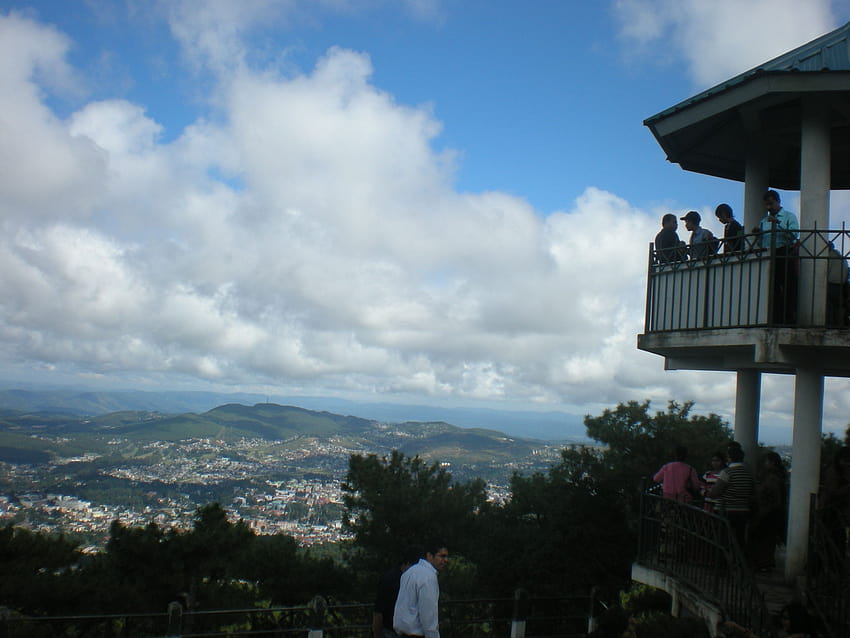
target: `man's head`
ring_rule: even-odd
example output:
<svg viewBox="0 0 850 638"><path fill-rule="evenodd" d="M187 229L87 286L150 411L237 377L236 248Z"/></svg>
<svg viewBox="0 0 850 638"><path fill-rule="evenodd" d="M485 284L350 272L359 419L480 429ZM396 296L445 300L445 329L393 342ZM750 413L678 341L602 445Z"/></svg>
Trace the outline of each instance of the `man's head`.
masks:
<svg viewBox="0 0 850 638"><path fill-rule="evenodd" d="M742 462L745 456L744 452L740 445L730 444L728 448L728 455L730 462Z"/></svg>
<svg viewBox="0 0 850 638"><path fill-rule="evenodd" d="M685 224L687 230L692 231L700 226L701 218L700 214L696 211L689 211L686 215L680 218Z"/></svg>
<svg viewBox="0 0 850 638"><path fill-rule="evenodd" d="M733 216L732 208L728 204L722 203L717 206L715 211L715 215L721 223L725 224L732 220Z"/></svg>
<svg viewBox="0 0 850 638"><path fill-rule="evenodd" d="M440 571L446 567L449 555L446 544L439 540L434 540L425 545L425 559L438 571Z"/></svg>
<svg viewBox="0 0 850 638"><path fill-rule="evenodd" d="M765 208L770 215L774 215L781 209L781 200L779 194L774 190L768 190L765 194L763 200Z"/></svg>
<svg viewBox="0 0 850 638"><path fill-rule="evenodd" d="M662 216L662 228L675 230L678 225L675 215L671 213L669 213Z"/></svg>

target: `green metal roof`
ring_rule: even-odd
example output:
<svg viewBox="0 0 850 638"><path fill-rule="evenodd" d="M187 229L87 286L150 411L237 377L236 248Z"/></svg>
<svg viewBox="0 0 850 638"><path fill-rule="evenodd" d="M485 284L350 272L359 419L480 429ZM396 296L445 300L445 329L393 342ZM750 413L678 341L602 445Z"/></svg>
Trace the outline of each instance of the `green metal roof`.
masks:
<svg viewBox="0 0 850 638"><path fill-rule="evenodd" d="M817 72L832 71L850 71L850 21L841 27L791 51L777 57L696 95L645 120L644 124L649 125L656 120L743 83L756 76L769 73Z"/></svg>
<svg viewBox="0 0 850 638"><path fill-rule="evenodd" d="M831 189L850 189L850 21L838 29L698 94L645 120L644 124L650 129L671 162L677 163L685 170L744 182L747 158L756 146L767 159L771 186L796 191L800 186L801 139L803 103L823 105L830 137L831 163Z"/></svg>

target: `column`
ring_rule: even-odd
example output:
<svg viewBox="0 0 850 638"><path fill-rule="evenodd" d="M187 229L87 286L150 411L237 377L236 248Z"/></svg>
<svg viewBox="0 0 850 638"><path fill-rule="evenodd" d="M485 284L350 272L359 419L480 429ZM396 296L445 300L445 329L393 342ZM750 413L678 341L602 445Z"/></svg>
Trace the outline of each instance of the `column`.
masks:
<svg viewBox="0 0 850 638"><path fill-rule="evenodd" d="M801 136L801 186L800 223L801 229L827 230L829 223L829 206L831 179L829 106L825 98L817 95L804 96L802 111ZM826 317L826 294L827 260L801 259L798 291L799 307L798 315L800 325L824 326ZM810 235L801 235L801 256L825 254L826 236Z"/></svg>
<svg viewBox="0 0 850 638"><path fill-rule="evenodd" d="M809 529L810 494L818 492L820 468L823 393L824 383L821 371L812 369L797 369L796 375L792 451L792 462L789 501L786 563L785 568L785 580L790 584L794 584L797 578L803 575L807 557Z"/></svg>
<svg viewBox="0 0 850 638"><path fill-rule="evenodd" d="M762 131L760 111L749 105L742 108L740 114L747 133L747 149L745 167L744 200L744 207L743 216L739 216L746 232L751 232L759 223L765 212L763 201L764 194L770 186L769 181L769 163L765 150L766 146Z"/></svg>
<svg viewBox="0 0 850 638"><path fill-rule="evenodd" d="M769 189L769 168L767 159L761 147L748 148L745 167L744 202L744 213L741 221L746 232L749 233L758 226L765 213L765 209L763 200L765 192ZM757 138L751 138L751 144L758 144Z"/></svg>
<svg viewBox="0 0 850 638"><path fill-rule="evenodd" d="M757 461L761 374L758 370L750 369L742 369L737 371L737 382L734 427L734 438L742 447L745 453L745 461L755 470L753 464Z"/></svg>

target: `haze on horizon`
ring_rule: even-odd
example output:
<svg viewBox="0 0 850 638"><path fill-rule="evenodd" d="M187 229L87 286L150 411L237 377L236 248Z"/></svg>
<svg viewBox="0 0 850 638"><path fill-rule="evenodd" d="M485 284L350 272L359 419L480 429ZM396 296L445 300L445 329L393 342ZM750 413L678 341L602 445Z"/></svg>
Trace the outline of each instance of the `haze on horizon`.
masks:
<svg viewBox="0 0 850 638"><path fill-rule="evenodd" d="M184 390L334 397L369 402L508 410L560 411L577 419L629 400L696 401L695 411L733 417L735 376L727 373L664 372L662 359L636 350L636 334L642 331L647 247L663 213L696 209L718 233L711 211L722 200L740 210L742 185L686 173L667 162L642 120L688 97L833 29L850 18L845 2L650 0L525 5L504 1L377 0L133 3L5 0L0 7L0 223L0 376L7 386L22 382L105 389ZM793 379L765 374L762 395L762 439L790 438ZM842 434L850 413L847 379L826 380L824 430ZM832 193L832 226L850 221L850 196ZM797 193L782 193L789 208L799 210Z"/></svg>

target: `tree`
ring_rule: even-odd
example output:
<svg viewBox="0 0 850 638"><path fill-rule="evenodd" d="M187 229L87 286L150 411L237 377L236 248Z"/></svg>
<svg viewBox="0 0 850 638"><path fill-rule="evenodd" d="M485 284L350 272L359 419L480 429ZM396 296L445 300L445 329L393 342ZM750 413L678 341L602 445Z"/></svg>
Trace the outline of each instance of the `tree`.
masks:
<svg viewBox="0 0 850 638"><path fill-rule="evenodd" d="M429 538L443 538L453 553L465 553L478 542L476 535L479 514L487 508L485 482L479 479L465 483L452 482L451 474L437 463L428 464L418 457L411 458L398 451L393 451L390 457L352 455L349 460L349 467L343 487L345 511L343 523L355 536L355 545L365 554L359 558L374 571L389 565L401 555L404 547L413 544L423 544Z"/></svg>
<svg viewBox="0 0 850 638"><path fill-rule="evenodd" d="M733 437L727 423L713 412L706 416L689 414L694 402L678 403L670 400L666 412L658 411L650 415L650 401L640 403L632 401L618 406L613 410L605 409L601 416L593 417L587 414L585 421L588 436L604 445L602 457L607 472L626 489L636 493L643 478L653 476L664 463L674 460L674 450L678 445L688 448L688 460L700 470L718 450L724 450ZM634 500L626 504L633 506Z"/></svg>
<svg viewBox="0 0 850 638"><path fill-rule="evenodd" d="M147 612L160 612L186 588L182 562L174 541L175 535L164 530L152 522L142 527L127 526L116 520L110 525L110 536L104 552L95 556L79 573L81 585L85 591L91 611L102 613L122 612L131 609Z"/></svg>
<svg viewBox="0 0 850 638"><path fill-rule="evenodd" d="M666 412L650 413L650 402L626 402L595 417L589 415L584 418L588 436L601 445L593 447L574 447L563 450L561 460L545 474L537 473L529 477L514 475L512 482L512 499L496 515L500 521L487 527L487 535L481 544L489 556L477 555L483 583L490 583L501 576L505 581L537 591L581 590L600 585L616 589L627 583L636 543L639 495L642 478L653 475L664 463L671 460L676 445L686 445L694 462L699 465L731 440L731 431L718 415L690 415L692 404L669 403Z"/></svg>
<svg viewBox="0 0 850 638"><path fill-rule="evenodd" d="M479 543L482 551L476 552L482 583L489 588L488 595L507 596L517 586L539 594L555 594L567 592L587 593L591 586L609 584L618 589L627 580L634 542L626 523L625 514L619 504L619 487L612 483L599 454L587 448L569 448L562 451L562 459L545 474L537 472L529 477L514 474L511 483L512 497L501 510L492 513L492 519Z"/></svg>
<svg viewBox="0 0 850 638"><path fill-rule="evenodd" d="M77 544L60 535L49 535L7 525L0 529L0 601L4 605L12 606L28 613L41 614L57 608L65 610L76 593L60 586L80 557Z"/></svg>

